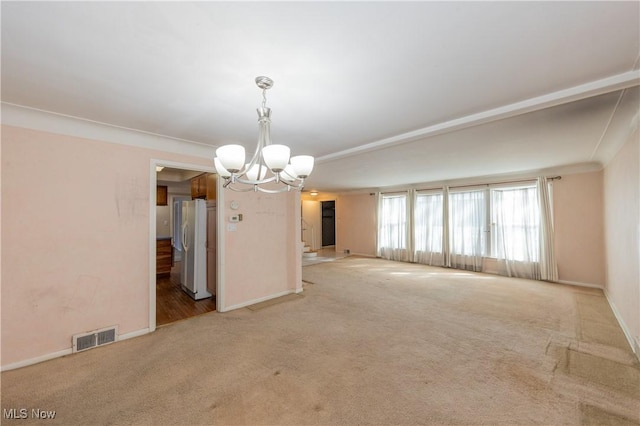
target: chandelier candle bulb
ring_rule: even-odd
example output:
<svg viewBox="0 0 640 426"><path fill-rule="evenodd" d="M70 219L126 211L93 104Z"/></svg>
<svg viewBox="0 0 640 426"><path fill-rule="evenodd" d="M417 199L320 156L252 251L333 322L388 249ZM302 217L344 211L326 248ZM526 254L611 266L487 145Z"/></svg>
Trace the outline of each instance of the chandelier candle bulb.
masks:
<svg viewBox="0 0 640 426"><path fill-rule="evenodd" d="M215 157L214 160L214 165L217 172L220 176L224 178L227 178L231 177L231 173L226 169L223 167L219 159L220 158Z"/></svg>
<svg viewBox="0 0 640 426"><path fill-rule="evenodd" d="M223 168L232 173L238 173L242 168L245 161L245 150L243 146L234 144L225 145L216 149L216 155L220 162Z"/></svg>
<svg viewBox="0 0 640 426"><path fill-rule="evenodd" d="M297 175L291 164L288 164L285 168L280 174L281 179L284 181L288 182L292 182L296 180L297 176Z"/></svg>
<svg viewBox="0 0 640 426"><path fill-rule="evenodd" d="M289 162L290 154L290 148L284 145L278 144L271 145L265 146L262 152L265 163L274 173L280 172L285 169L285 168Z"/></svg>
<svg viewBox="0 0 640 426"><path fill-rule="evenodd" d="M294 171L295 171L297 177L303 179L309 176L313 170L314 162L314 157L306 155L298 155L300 156L291 157L290 161Z"/></svg>
<svg viewBox="0 0 640 426"><path fill-rule="evenodd" d="M254 164L253 166L249 168L249 164L246 165L247 170L246 175L247 179L251 181L257 181L262 180L266 177L267 170L266 166L258 164Z"/></svg>

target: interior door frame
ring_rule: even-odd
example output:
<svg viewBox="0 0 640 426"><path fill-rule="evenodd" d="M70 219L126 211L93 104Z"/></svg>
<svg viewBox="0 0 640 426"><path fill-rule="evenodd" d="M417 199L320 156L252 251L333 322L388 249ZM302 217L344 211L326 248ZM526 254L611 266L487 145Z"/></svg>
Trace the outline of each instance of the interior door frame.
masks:
<svg viewBox="0 0 640 426"><path fill-rule="evenodd" d="M149 275L149 289L148 293L149 301L148 321L149 325L149 332L156 331L156 225L157 217L156 213L157 191L157 176L156 167L158 166L193 171L211 173L216 173L215 167L188 163L183 163L158 159L151 159L149 171L150 182L149 195L150 204L149 209L149 261L148 265ZM217 236L217 268L216 301L216 309L220 310L222 306L224 292L223 273L223 261L224 233L218 231ZM217 205L224 205L224 191L222 191L222 179L217 179ZM221 220L220 210L217 210L217 221L218 227L225 224Z"/></svg>
<svg viewBox="0 0 640 426"><path fill-rule="evenodd" d="M335 211L336 205L336 199L331 199L329 200L320 200L320 222L321 226L320 237L321 240L320 245L321 248L328 247L335 247L336 243L336 215ZM328 203L333 201L333 227L332 231L333 235L333 244L324 245L324 234L325 230L324 223L324 208L323 203Z"/></svg>

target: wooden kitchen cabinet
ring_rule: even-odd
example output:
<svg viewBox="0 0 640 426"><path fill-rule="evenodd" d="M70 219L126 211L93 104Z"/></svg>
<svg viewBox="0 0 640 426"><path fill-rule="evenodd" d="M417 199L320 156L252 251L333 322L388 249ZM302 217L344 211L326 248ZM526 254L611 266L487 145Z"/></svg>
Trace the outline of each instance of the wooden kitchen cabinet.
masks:
<svg viewBox="0 0 640 426"><path fill-rule="evenodd" d="M168 187L159 185L157 187L157 198L156 205L159 206L167 206L168 204Z"/></svg>
<svg viewBox="0 0 640 426"><path fill-rule="evenodd" d="M208 200L216 200L216 195L217 175L213 173L205 173L191 179L191 194L192 198L202 198Z"/></svg>
<svg viewBox="0 0 640 426"><path fill-rule="evenodd" d="M166 238L160 238L156 240L156 275L166 275L170 274L173 262L173 248L170 237Z"/></svg>

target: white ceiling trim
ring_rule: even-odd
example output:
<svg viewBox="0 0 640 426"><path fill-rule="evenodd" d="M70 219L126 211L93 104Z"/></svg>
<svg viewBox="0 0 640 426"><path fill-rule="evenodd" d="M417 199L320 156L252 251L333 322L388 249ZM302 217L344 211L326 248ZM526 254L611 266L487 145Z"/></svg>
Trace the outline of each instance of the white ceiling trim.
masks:
<svg viewBox="0 0 640 426"><path fill-rule="evenodd" d="M1 102L1 124L72 136L162 151L212 159L215 155L215 146L201 143L152 133L66 115L5 102Z"/></svg>
<svg viewBox="0 0 640 426"><path fill-rule="evenodd" d="M608 131L621 103L627 89L621 91L615 106L612 111L609 119L598 141L591 154L590 159L593 161Z"/></svg>
<svg viewBox="0 0 640 426"><path fill-rule="evenodd" d="M384 139L316 158L317 163L343 158L363 153L406 143L422 138L450 132L551 107L640 85L640 69L627 72L566 89L474 114L430 126Z"/></svg>

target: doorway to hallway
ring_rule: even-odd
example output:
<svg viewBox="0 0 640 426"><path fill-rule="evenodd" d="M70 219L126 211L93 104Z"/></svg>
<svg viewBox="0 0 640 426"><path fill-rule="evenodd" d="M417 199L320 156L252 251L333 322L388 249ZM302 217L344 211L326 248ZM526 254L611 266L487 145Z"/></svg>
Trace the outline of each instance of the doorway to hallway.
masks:
<svg viewBox="0 0 640 426"><path fill-rule="evenodd" d="M335 201L321 201L322 227L322 247L335 246Z"/></svg>

